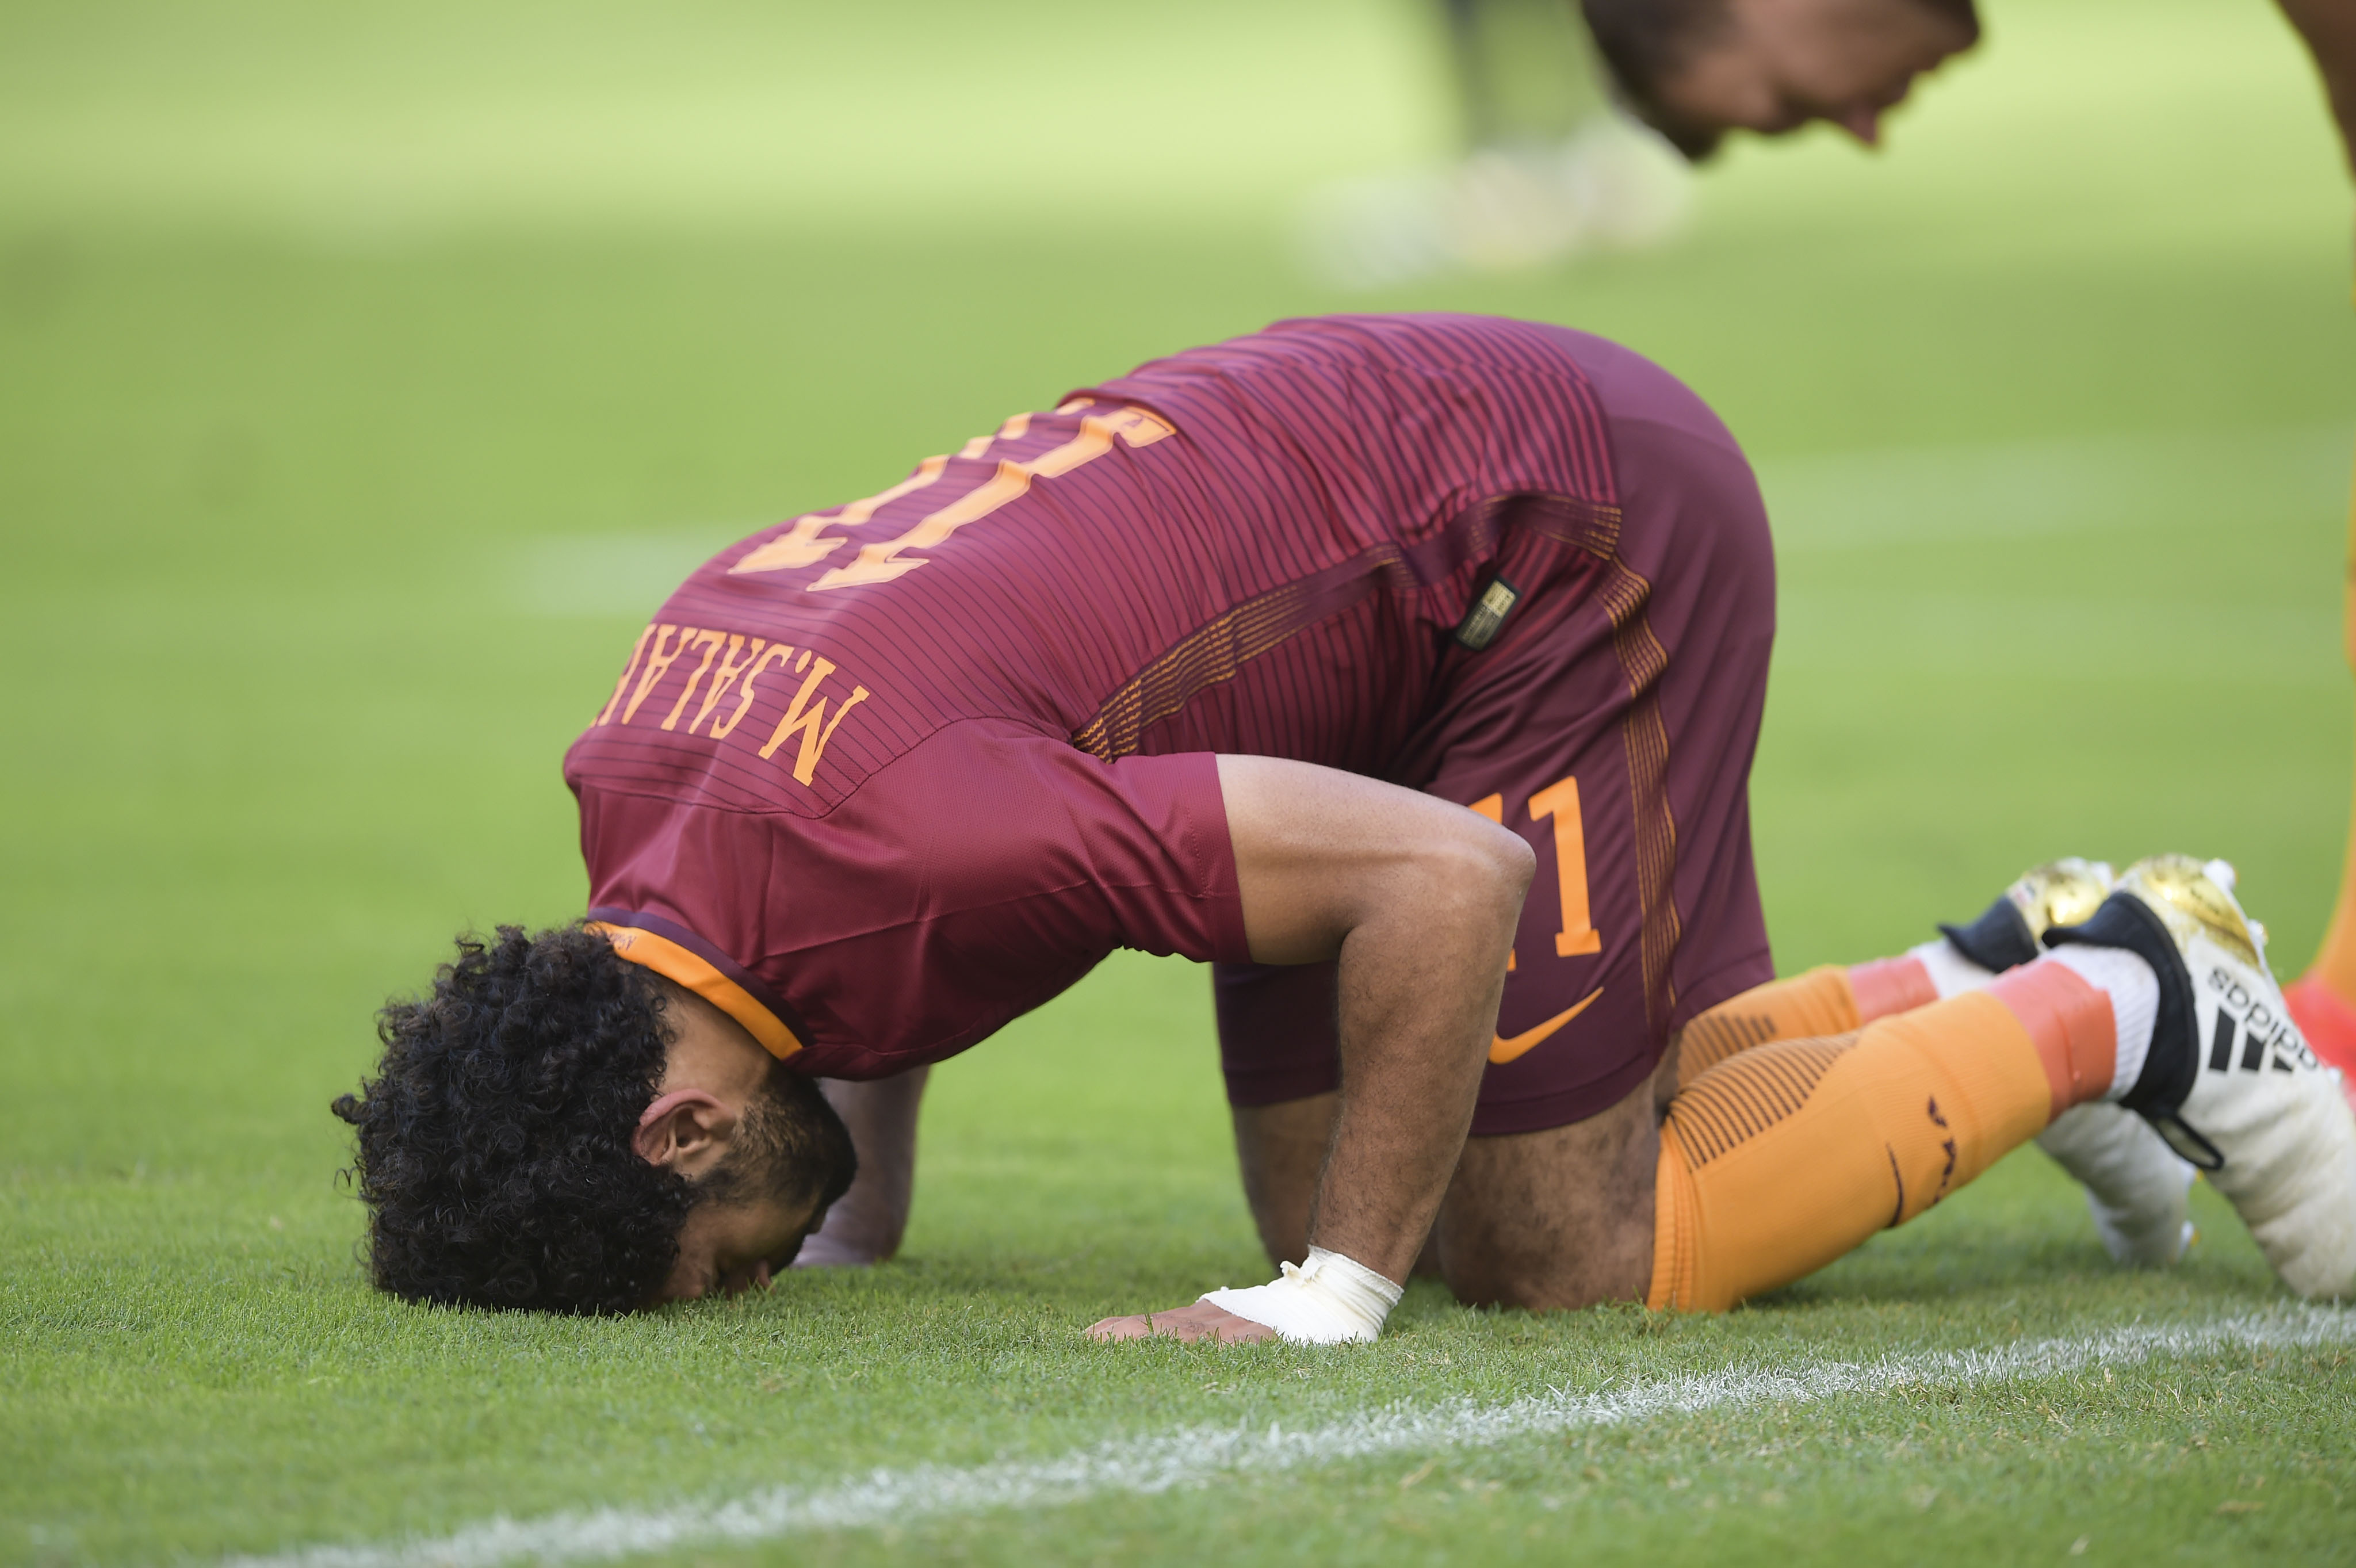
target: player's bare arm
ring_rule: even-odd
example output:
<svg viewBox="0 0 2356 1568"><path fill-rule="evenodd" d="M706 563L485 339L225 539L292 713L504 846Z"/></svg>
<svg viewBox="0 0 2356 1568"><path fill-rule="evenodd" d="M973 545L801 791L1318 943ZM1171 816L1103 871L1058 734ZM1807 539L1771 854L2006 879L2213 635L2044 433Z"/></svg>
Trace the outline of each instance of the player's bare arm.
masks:
<svg viewBox="0 0 2356 1568"><path fill-rule="evenodd" d="M843 1196L827 1211L822 1226L809 1236L793 1261L795 1267L864 1266L889 1261L898 1251L908 1220L914 1195L918 1115L930 1069L922 1067L892 1078L869 1081L828 1080L820 1089L849 1130L858 1156L858 1175Z"/></svg>
<svg viewBox="0 0 2356 1568"><path fill-rule="evenodd" d="M1430 1231L1463 1143L1495 1020L1514 929L1535 864L1525 842L1479 816L1432 797L1333 769L1274 758L1226 756L1218 760L1252 959L1278 965L1338 960L1343 1090L1312 1206L1308 1241L1403 1283ZM1262 1337L1269 1331L1211 1307L1151 1319L1180 1337ZM1145 1317L1108 1319L1090 1331L1100 1338L1153 1332Z"/></svg>

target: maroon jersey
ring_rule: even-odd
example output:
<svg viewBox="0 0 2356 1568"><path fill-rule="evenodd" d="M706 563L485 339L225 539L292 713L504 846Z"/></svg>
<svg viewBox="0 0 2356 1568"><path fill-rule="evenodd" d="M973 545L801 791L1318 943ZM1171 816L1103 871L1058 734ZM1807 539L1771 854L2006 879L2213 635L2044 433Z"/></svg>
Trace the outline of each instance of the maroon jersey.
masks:
<svg viewBox="0 0 2356 1568"><path fill-rule="evenodd" d="M1514 632L1512 607L1524 599L1571 606L1612 591L1620 520L1605 417L1562 329L1479 317L1380 317L1310 319L1169 359L1006 424L869 499L794 518L729 548L693 574L640 636L610 697L567 757L598 918L624 950L719 1001L796 1069L827 1076L874 1077L954 1054L1069 985L1117 945L1239 964L1248 959L1214 752L1286 756L1422 787L1443 770L1451 696ZM1668 1025L1675 913L1655 973L1625 988L1647 1035Z"/></svg>

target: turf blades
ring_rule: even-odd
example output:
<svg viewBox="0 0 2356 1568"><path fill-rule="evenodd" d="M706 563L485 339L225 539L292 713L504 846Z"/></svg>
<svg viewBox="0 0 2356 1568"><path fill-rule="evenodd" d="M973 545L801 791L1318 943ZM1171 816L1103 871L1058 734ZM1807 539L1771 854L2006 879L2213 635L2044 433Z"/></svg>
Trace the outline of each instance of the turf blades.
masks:
<svg viewBox="0 0 2356 1568"><path fill-rule="evenodd" d="M225 1558L220 1568L498 1568L510 1563L591 1563L698 1547L743 1544L789 1535L891 1525L1002 1509L1069 1504L1108 1494L1147 1495L1214 1484L1231 1476L1313 1468L1389 1455L1494 1446L1509 1441L1774 1402L1804 1403L1847 1396L1872 1399L1911 1389L1982 1387L2148 1361L2356 1342L2356 1310L2307 1308L2169 1326L2131 1326L2090 1335L1966 1350L1898 1355L1864 1362L1818 1361L1783 1369L1757 1364L1586 1392L1556 1389L1496 1404L1464 1400L1429 1407L1398 1405L1303 1429L1195 1425L1094 1444L1051 1460L881 1470L814 1489L781 1488L652 1510L608 1509L522 1520L498 1519L438 1538L357 1546L323 1545L274 1555Z"/></svg>

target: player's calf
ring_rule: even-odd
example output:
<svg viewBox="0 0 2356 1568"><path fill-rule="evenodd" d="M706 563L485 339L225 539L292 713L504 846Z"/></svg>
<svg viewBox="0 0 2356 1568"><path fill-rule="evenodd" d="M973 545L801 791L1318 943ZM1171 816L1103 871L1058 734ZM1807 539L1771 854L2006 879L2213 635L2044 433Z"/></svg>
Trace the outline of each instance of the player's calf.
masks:
<svg viewBox="0 0 2356 1568"><path fill-rule="evenodd" d="M1895 957L1844 968L1828 966L1757 988L1697 1017L1684 1032L1679 1088L1689 1086L1708 1069L1746 1049L1780 1040L1841 1036L1882 1018L1989 986L2001 975L2040 957L2046 930L2086 919L2108 894L2115 877L2106 864L2068 857L2025 871L1972 922L1940 927L1942 935ZM2166 1266L2180 1258L2192 1235L2185 1200L2194 1173L2141 1118L2115 1104L2098 1102L2071 1108L2037 1137L2040 1147L2083 1186L2097 1234L2116 1262L2136 1266Z"/></svg>

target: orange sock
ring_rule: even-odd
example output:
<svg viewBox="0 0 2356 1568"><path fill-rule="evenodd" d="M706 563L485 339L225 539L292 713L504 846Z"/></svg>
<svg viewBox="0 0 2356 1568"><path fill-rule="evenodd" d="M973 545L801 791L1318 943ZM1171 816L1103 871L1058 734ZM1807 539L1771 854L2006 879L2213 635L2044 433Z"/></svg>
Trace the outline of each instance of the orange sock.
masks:
<svg viewBox="0 0 2356 1568"><path fill-rule="evenodd" d="M1679 1091L1669 1106L1657 1171L1655 1262L1648 1305L1714 1311L1804 1276L1850 1251L1877 1230L1904 1222L1965 1184L2071 1105L2103 1096L2110 1085L2115 1044L2109 997L2068 969L2048 961L2012 972L1987 990L1890 1015L1827 1037L1787 1039L1739 1050ZM1822 1000L1843 972L1819 971L1789 983Z"/></svg>
<svg viewBox="0 0 2356 1568"><path fill-rule="evenodd" d="M1848 967L1825 966L1752 988L1693 1018L1680 1034L1678 1085L1681 1091L1708 1070L1739 1053L1780 1040L1829 1036L1847 1033L1877 1019L1936 1002L1937 992L1920 960L1904 956Z"/></svg>

